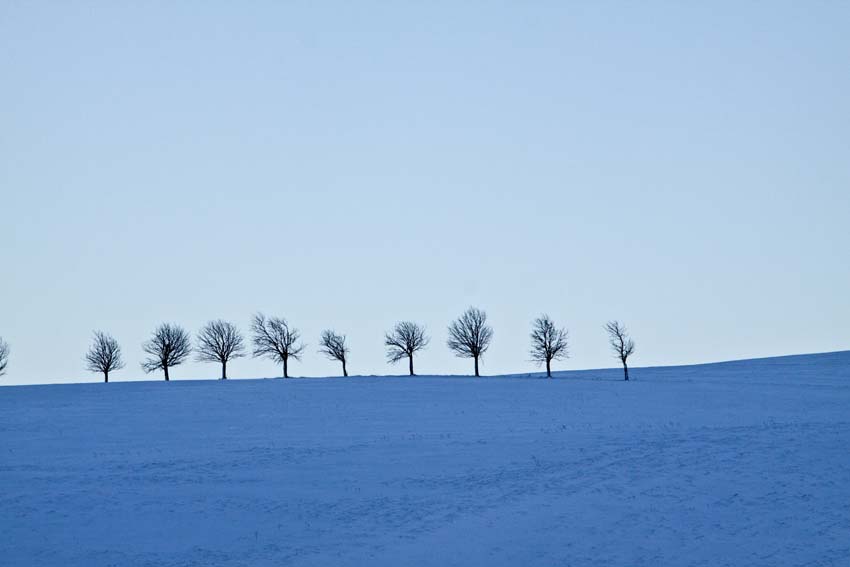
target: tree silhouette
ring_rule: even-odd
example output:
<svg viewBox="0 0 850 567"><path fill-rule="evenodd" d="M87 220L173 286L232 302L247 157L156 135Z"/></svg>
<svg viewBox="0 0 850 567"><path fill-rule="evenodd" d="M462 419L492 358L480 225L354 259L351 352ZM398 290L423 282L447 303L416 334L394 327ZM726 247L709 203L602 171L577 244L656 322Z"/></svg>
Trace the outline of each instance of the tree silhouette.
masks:
<svg viewBox="0 0 850 567"><path fill-rule="evenodd" d="M166 323L160 325L154 332L150 340L143 344L143 350L151 356L142 363L142 369L147 373L153 372L157 370L164 370L165 381L169 381L169 368L177 366L185 361L190 355L192 350L190 336L184 329L176 325Z"/></svg>
<svg viewBox="0 0 850 567"><path fill-rule="evenodd" d="M493 329L486 323L487 317L485 312L479 309L470 307L456 320L450 324L448 329L449 335L447 346L460 358L474 358L474 369L476 377L480 376L479 371L479 359L488 349L493 336Z"/></svg>
<svg viewBox="0 0 850 567"><path fill-rule="evenodd" d="M336 333L332 330L324 330L321 335L319 352L331 360L336 360L341 362L344 376L348 376L346 365L347 361L347 357L349 350L346 344L346 336Z"/></svg>
<svg viewBox="0 0 850 567"><path fill-rule="evenodd" d="M242 335L232 323L221 320L209 321L197 334L197 360L201 362L219 362L222 368L221 379L227 379L227 364L230 360L244 356L244 341Z"/></svg>
<svg viewBox="0 0 850 567"><path fill-rule="evenodd" d="M5 375L6 368L7 368L10 350L9 344L0 337L0 376Z"/></svg>
<svg viewBox="0 0 850 567"><path fill-rule="evenodd" d="M415 375L413 359L415 353L425 348L429 344L430 339L425 333L425 329L417 324L409 321L404 321L396 324L392 331L385 333L385 345L387 348L387 358L389 363L393 364L407 357L409 361L409 372L411 376Z"/></svg>
<svg viewBox="0 0 850 567"><path fill-rule="evenodd" d="M633 341L629 336L625 327L617 321L610 321L605 326L606 331L608 332L610 345L616 356L621 362L624 368L625 381L629 381L627 358L635 351L635 345Z"/></svg>
<svg viewBox="0 0 850 567"><path fill-rule="evenodd" d="M547 377L551 378L551 361L564 359L569 357L568 348L568 333L566 329L559 329L548 315L544 314L534 321L532 326L530 355L533 362L546 365Z"/></svg>
<svg viewBox="0 0 850 567"><path fill-rule="evenodd" d="M94 372L98 372L103 374L105 383L109 383L109 373L124 367L121 349L116 339L106 333L99 331L95 331L93 342L85 357L87 370Z"/></svg>
<svg viewBox="0 0 850 567"><path fill-rule="evenodd" d="M288 361L290 357L296 360L301 360L301 354L306 346L302 344L297 344L300 339L300 332L294 328L290 328L285 319L276 317L266 318L263 313L255 314L252 324L254 350L252 354L256 357L266 357L283 364L283 377L288 379Z"/></svg>

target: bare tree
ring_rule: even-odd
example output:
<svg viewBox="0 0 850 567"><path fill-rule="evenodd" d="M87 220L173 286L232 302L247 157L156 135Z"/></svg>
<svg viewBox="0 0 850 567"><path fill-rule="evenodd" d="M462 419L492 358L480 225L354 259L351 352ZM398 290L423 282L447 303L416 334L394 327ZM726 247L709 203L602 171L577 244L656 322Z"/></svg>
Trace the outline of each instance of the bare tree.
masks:
<svg viewBox="0 0 850 567"><path fill-rule="evenodd" d="M227 379L227 364L230 360L243 357L245 348L242 335L232 323L220 320L209 321L197 334L197 360L201 362L217 362L221 364L222 369L221 380Z"/></svg>
<svg viewBox="0 0 850 567"><path fill-rule="evenodd" d="M385 345L387 348L387 358L389 362L393 364L407 357L409 360L409 372L411 376L415 375L414 370L413 358L415 353L425 348L429 344L430 339L425 333L425 329L417 324L412 322L405 321L397 323L392 331L385 333Z"/></svg>
<svg viewBox="0 0 850 567"><path fill-rule="evenodd" d="M551 361L564 359L569 357L568 346L568 332L563 327L559 329L548 315L544 314L534 321L532 326L530 355L533 362L546 365L547 377L551 378Z"/></svg>
<svg viewBox="0 0 850 567"><path fill-rule="evenodd" d="M488 349L493 336L493 329L486 323L487 317L485 312L479 309L470 307L456 320L451 323L448 329L449 335L447 346L460 358L474 358L475 377L479 377L479 359Z"/></svg>
<svg viewBox="0 0 850 567"><path fill-rule="evenodd" d="M612 349L617 357L623 365L624 369L625 380L629 381L627 359L635 351L635 345L633 341L629 336L625 326L617 321L610 321L604 326L609 335L609 341Z"/></svg>
<svg viewBox="0 0 850 567"><path fill-rule="evenodd" d="M164 370L165 381L169 381L169 369L182 363L188 358L192 350L190 337L187 331L177 325L167 324L162 324L154 331L152 338L143 344L143 350L151 356L142 363L142 369L148 373L158 370Z"/></svg>
<svg viewBox="0 0 850 567"><path fill-rule="evenodd" d="M324 330L321 335L319 352L323 354L330 360L336 360L341 362L344 376L348 376L346 365L349 350L346 344L346 336L337 333L332 330Z"/></svg>
<svg viewBox="0 0 850 567"><path fill-rule="evenodd" d="M93 343L86 355L85 359L87 364L86 367L88 371L103 373L105 383L109 383L109 373L124 367L121 349L116 339L109 335L100 331L95 331Z"/></svg>
<svg viewBox="0 0 850 567"><path fill-rule="evenodd" d="M288 378L288 361L290 357L296 360L301 360L301 355L305 347L303 344L297 344L300 339L300 332L294 328L290 328L286 320L282 318L272 317L267 319L262 313L255 315L252 324L254 350L252 354L256 357L264 356L283 364L283 372L284 378Z"/></svg>
<svg viewBox="0 0 850 567"><path fill-rule="evenodd" d="M5 375L6 368L7 368L10 350L9 344L0 337L0 376Z"/></svg>

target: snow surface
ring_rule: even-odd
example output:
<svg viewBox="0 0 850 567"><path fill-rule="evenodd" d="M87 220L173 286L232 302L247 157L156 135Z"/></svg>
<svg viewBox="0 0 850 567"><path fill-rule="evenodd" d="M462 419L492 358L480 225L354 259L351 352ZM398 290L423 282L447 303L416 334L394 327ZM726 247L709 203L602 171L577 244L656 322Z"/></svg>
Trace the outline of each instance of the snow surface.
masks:
<svg viewBox="0 0 850 567"><path fill-rule="evenodd" d="M850 352L684 367L633 369L631 382L623 383L619 369L562 373L553 381L533 376L492 378L406 377L122 383L10 387L0 389L0 566L282 566L398 566L402 565L593 566L846 566L850 565Z"/></svg>

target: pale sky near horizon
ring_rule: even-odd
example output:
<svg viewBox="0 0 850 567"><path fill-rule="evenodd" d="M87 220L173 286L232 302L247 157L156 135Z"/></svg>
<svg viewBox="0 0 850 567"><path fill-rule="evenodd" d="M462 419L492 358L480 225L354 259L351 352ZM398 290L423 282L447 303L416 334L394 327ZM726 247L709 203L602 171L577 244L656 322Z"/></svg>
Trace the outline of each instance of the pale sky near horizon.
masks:
<svg viewBox="0 0 850 567"><path fill-rule="evenodd" d="M111 380L162 379L140 371L141 344L162 321L179 323L194 333L208 319L230 319L246 333L253 312L284 316L301 330L308 345L303 362L290 365L292 375L335 375L339 366L315 353L320 331L328 326L349 335L352 374L402 374L406 367L385 364L382 333L400 318L424 323L433 340L417 360L418 373L470 373L472 362L454 358L445 346L447 323L470 304L486 309L496 334L481 371L488 374L538 370L528 360L529 321L544 311L570 330L572 357L555 369L613 366L602 325L612 317L625 322L636 340L635 367L850 349L850 2L420 2L84 2L4 2L0 4L0 241L0 334L13 349L4 384L99 381L82 363L94 329L108 331L121 342L127 366ZM245 358L228 365L233 378L279 376L280 368L271 361ZM217 377L217 365L192 362L173 370L173 379Z"/></svg>

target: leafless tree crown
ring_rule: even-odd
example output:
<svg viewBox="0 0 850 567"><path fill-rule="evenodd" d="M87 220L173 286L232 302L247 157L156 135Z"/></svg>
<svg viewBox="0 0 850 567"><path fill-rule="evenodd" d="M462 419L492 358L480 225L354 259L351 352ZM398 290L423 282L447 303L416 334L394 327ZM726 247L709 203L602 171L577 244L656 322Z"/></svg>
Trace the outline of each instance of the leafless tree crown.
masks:
<svg viewBox="0 0 850 567"><path fill-rule="evenodd" d="M161 325L155 330L151 339L143 344L143 350L151 356L142 363L142 369L148 373L158 370L163 370L168 380L168 368L176 366L184 362L189 356L192 350L190 336L181 326L166 323Z"/></svg>
<svg viewBox="0 0 850 567"><path fill-rule="evenodd" d="M626 363L627 359L635 351L635 345L633 341L628 335L627 328L617 321L610 321L605 326L606 331L608 332L610 345L616 356L621 362Z"/></svg>
<svg viewBox="0 0 850 567"><path fill-rule="evenodd" d="M321 335L319 352L325 355L328 359L343 362L346 360L349 350L346 344L346 336L337 333L331 330L324 330Z"/></svg>
<svg viewBox="0 0 850 567"><path fill-rule="evenodd" d="M412 322L406 321L397 323L392 331L385 334L385 345L387 348L387 358L390 363L395 363L405 358L410 358L417 352L425 348L430 343L430 338L426 335L424 327Z"/></svg>
<svg viewBox="0 0 850 567"><path fill-rule="evenodd" d="M289 357L299 361L305 346L299 343L301 333L296 329L290 327L285 319L276 317L266 318L262 313L255 315L252 324L254 350L252 354L256 357L266 357L278 362L282 362L284 366L284 377L288 376L287 366Z"/></svg>
<svg viewBox="0 0 850 567"><path fill-rule="evenodd" d="M93 342L85 357L87 370L94 372L103 373L107 381L109 373L124 367L121 349L116 339L109 335L97 330L94 334Z"/></svg>
<svg viewBox="0 0 850 567"><path fill-rule="evenodd" d="M532 327L530 356L532 361L541 365L545 364L547 368L547 375L551 376L550 364L552 360L561 360L569 357L568 346L568 331L563 328L557 328L554 322L548 315L544 314L535 320Z"/></svg>
<svg viewBox="0 0 850 567"><path fill-rule="evenodd" d="M0 338L0 376L4 376L8 363L10 348L7 342Z"/></svg>
<svg viewBox="0 0 850 567"><path fill-rule="evenodd" d="M458 319L451 323L448 329L449 335L447 345L457 356L467 358L477 358L484 354L488 349L493 336L493 329L486 324L487 318L486 313L480 309L469 307Z"/></svg>
<svg viewBox="0 0 850 567"><path fill-rule="evenodd" d="M233 359L245 356L244 338L233 323L220 320L216 320L207 323L197 334L197 360L201 362L214 362L225 363Z"/></svg>
<svg viewBox="0 0 850 567"><path fill-rule="evenodd" d="M346 344L346 336L335 332L332 330L324 330L321 336L319 348L319 352L331 360L336 360L342 363L343 367L343 374L347 377L347 369L346 367L349 350Z"/></svg>

